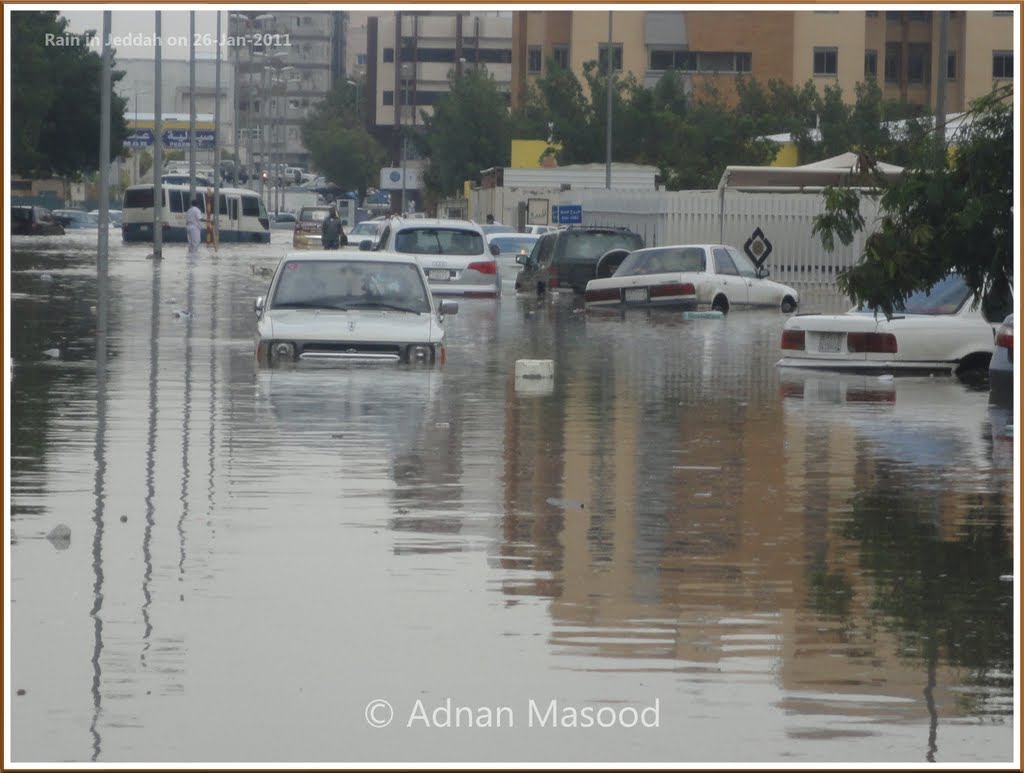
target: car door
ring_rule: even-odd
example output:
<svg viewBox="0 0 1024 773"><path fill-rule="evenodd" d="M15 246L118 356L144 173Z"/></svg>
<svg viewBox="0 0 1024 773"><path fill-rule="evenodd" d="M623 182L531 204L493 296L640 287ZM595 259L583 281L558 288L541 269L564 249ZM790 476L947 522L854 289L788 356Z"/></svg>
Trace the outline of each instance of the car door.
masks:
<svg viewBox="0 0 1024 773"><path fill-rule="evenodd" d="M530 254L523 271L518 278L522 286L535 285L550 263L555 239L555 235L545 235L538 240Z"/></svg>
<svg viewBox="0 0 1024 773"><path fill-rule="evenodd" d="M772 284L757 276L757 269L751 260L744 254L735 248L727 247L728 251L739 274L745 281L747 288L747 303L753 307L776 306L782 299L775 297L778 293Z"/></svg>
<svg viewBox="0 0 1024 773"><path fill-rule="evenodd" d="M730 308L742 308L749 304L747 281L740 273L727 248L723 246L716 246L711 249L715 274L710 295L708 301L698 300L714 305L715 299L720 295L724 295L728 302Z"/></svg>

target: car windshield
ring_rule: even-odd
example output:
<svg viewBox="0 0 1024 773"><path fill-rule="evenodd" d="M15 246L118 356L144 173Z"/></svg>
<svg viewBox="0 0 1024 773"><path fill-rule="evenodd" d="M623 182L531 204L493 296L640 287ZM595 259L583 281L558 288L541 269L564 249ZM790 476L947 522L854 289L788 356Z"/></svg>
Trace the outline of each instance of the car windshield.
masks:
<svg viewBox="0 0 1024 773"><path fill-rule="evenodd" d="M537 237L519 236L494 236L490 238L490 244L497 245L501 253L517 253L521 251L530 252L537 240Z"/></svg>
<svg viewBox="0 0 1024 773"><path fill-rule="evenodd" d="M415 227L402 229L395 237L395 250L399 252L418 254L476 255L484 253L484 242L482 234L464 229L428 227Z"/></svg>
<svg viewBox="0 0 1024 773"><path fill-rule="evenodd" d="M570 231L565 233L564 238L559 240L559 256L571 259L591 259L595 260L608 251L614 249L636 250L643 247L643 242L639 235L631 232L607 231L586 231L574 232Z"/></svg>
<svg viewBox="0 0 1024 773"><path fill-rule="evenodd" d="M703 272L706 267L704 248L696 247L686 247L680 248L672 247L636 251L630 254L617 269L614 276L624 276L682 272Z"/></svg>
<svg viewBox="0 0 1024 773"><path fill-rule="evenodd" d="M417 264L376 261L334 260L295 260L288 259L281 266L270 308L368 309L373 308L391 309L416 313L428 313L431 308L420 268Z"/></svg>
<svg viewBox="0 0 1024 773"><path fill-rule="evenodd" d="M504 233L515 233L517 232L515 228L511 226L503 224L485 224L480 226L486 235Z"/></svg>
<svg viewBox="0 0 1024 773"><path fill-rule="evenodd" d="M927 290L918 291L910 295L905 302L894 307L894 311L899 314L930 315L945 315L957 313L973 293L959 274L950 274ZM873 309L862 307L858 311L868 313L874 313Z"/></svg>

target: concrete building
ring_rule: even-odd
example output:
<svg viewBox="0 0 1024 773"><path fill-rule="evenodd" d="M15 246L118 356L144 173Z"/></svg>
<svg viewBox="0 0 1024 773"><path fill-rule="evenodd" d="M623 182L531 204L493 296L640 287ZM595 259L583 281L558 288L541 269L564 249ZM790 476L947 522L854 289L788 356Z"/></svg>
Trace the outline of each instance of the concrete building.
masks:
<svg viewBox="0 0 1024 773"><path fill-rule="evenodd" d="M229 35L243 44L231 47L238 74L238 116L240 155L245 163L270 163L309 168L309 152L302 144L301 125L314 105L326 96L335 80L345 74L345 13L337 11L316 11L296 6L287 9L231 13L229 17Z"/></svg>
<svg viewBox="0 0 1024 773"><path fill-rule="evenodd" d="M886 97L935 108L938 74L945 78L947 111L963 111L972 100L989 92L993 84L1013 79L1014 19L1011 11L949 11L947 62L938 66L941 13L929 11L743 11L616 11L612 13L612 63L616 70L633 74L641 84L651 88L670 68L678 71L691 91L706 82L716 85L727 99L735 99L735 75L744 73L764 83L773 78L794 86L810 80L820 88L835 82L842 87L845 99L853 101L855 83L877 76ZM572 70L582 80L584 62L602 59L609 40L608 11L535 11L516 11L513 16L513 53L512 102L517 104L524 84L533 82L545 72L549 58Z"/></svg>

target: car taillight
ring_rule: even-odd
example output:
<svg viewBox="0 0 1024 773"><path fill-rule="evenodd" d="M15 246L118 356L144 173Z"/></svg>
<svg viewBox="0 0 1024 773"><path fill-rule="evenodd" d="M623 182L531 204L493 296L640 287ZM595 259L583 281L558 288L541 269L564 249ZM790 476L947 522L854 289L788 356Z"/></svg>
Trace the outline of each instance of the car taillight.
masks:
<svg viewBox="0 0 1024 773"><path fill-rule="evenodd" d="M684 295L695 295L695 286L691 283L674 283L670 284L665 284L654 286L650 288L650 297L658 297Z"/></svg>
<svg viewBox="0 0 1024 773"><path fill-rule="evenodd" d="M1004 324L998 329L995 340L995 345L1001 347L1006 348L1012 355L1014 343L1014 331L1012 326Z"/></svg>
<svg viewBox="0 0 1024 773"><path fill-rule="evenodd" d="M780 345L781 349L786 350L797 350L801 351L805 350L805 332L801 330L789 330L783 329Z"/></svg>
<svg viewBox="0 0 1024 773"><path fill-rule="evenodd" d="M473 270L482 274L495 275L497 272L497 265L496 261L480 261L471 263L467 266L467 270Z"/></svg>
<svg viewBox="0 0 1024 773"><path fill-rule="evenodd" d="M591 302L615 300L619 300L620 294L619 290L615 288L607 288L605 289L589 289L585 291L584 298L585 302Z"/></svg>
<svg viewBox="0 0 1024 773"><path fill-rule="evenodd" d="M872 353L879 354L883 353L894 354L898 351L896 336L890 333L848 333L847 338L847 348L850 353Z"/></svg>

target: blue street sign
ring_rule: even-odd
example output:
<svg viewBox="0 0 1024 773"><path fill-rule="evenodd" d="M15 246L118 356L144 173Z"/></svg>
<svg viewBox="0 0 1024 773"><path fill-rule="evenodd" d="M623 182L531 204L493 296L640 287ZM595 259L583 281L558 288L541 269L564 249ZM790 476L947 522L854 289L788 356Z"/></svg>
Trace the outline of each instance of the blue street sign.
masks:
<svg viewBox="0 0 1024 773"><path fill-rule="evenodd" d="M153 131L149 129L135 129L125 138L124 145L128 147L135 148L148 147L153 145Z"/></svg>
<svg viewBox="0 0 1024 773"><path fill-rule="evenodd" d="M561 205L558 209L558 222L561 224L582 224L582 205Z"/></svg>
<svg viewBox="0 0 1024 773"><path fill-rule="evenodd" d="M163 146L167 148L188 148L190 145L190 136L188 129L169 129L163 131L162 135L163 141ZM215 134L214 130L204 129L197 129L196 134L196 142L197 148L212 148L214 144L214 140Z"/></svg>

